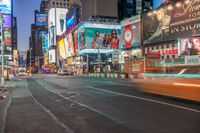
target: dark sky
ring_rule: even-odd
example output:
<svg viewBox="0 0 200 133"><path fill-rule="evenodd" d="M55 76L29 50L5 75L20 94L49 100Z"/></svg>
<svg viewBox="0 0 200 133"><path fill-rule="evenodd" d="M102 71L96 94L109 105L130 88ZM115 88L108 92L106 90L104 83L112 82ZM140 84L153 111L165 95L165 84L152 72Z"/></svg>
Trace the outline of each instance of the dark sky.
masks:
<svg viewBox="0 0 200 133"><path fill-rule="evenodd" d="M34 10L39 10L40 5L41 1L42 0L13 0L13 5L14 11L13 9L14 16L18 17L17 18L18 34L18 47L19 51L24 51L28 50L29 46L29 40L31 24L34 23Z"/></svg>

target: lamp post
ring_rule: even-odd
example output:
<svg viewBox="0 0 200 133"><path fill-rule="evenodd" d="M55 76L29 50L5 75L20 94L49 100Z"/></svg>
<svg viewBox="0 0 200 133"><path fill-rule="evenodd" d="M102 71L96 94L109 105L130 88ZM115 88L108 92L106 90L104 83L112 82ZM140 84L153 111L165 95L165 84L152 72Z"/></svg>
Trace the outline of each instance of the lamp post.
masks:
<svg viewBox="0 0 200 133"><path fill-rule="evenodd" d="M2 56L1 54L2 58L2 66L1 64L2 70L1 84L1 86L3 86L5 85L4 72L4 48L3 35L3 18L1 14L0 15L0 40L1 48L1 52Z"/></svg>
<svg viewBox="0 0 200 133"><path fill-rule="evenodd" d="M32 76L32 56L31 58L32 53L31 55L32 48L30 48L30 76Z"/></svg>

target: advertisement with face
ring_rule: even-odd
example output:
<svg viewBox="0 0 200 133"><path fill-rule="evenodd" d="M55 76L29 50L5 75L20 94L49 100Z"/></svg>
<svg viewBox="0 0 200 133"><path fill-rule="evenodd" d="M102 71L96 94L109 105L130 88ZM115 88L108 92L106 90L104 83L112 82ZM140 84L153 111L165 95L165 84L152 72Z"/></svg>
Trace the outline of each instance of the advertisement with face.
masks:
<svg viewBox="0 0 200 133"><path fill-rule="evenodd" d="M71 32L70 35L69 33L65 39L65 43L66 41L65 45L66 49L67 57L73 56L74 54L74 44L72 34Z"/></svg>
<svg viewBox="0 0 200 133"><path fill-rule="evenodd" d="M48 49L48 32L46 31L39 31L38 34L39 38L43 39L42 40L42 47L43 51L47 51Z"/></svg>
<svg viewBox="0 0 200 133"><path fill-rule="evenodd" d="M55 49L51 49L50 51L49 49L49 63L56 63L56 54Z"/></svg>
<svg viewBox="0 0 200 133"><path fill-rule="evenodd" d="M49 37L48 38L49 46L55 46L56 44L56 32L55 25L56 27L55 22L55 8L51 8L48 13L48 29L49 29L48 33Z"/></svg>
<svg viewBox="0 0 200 133"><path fill-rule="evenodd" d="M11 2L13 0L0 0L0 13L3 14L11 14L12 13Z"/></svg>
<svg viewBox="0 0 200 133"><path fill-rule="evenodd" d="M78 30L75 30L73 33L73 39L74 47L74 51L77 56L78 52Z"/></svg>
<svg viewBox="0 0 200 133"><path fill-rule="evenodd" d="M197 51L195 52L200 53L200 38L187 38L185 39L180 39L180 45L181 51L181 55L191 55L191 51Z"/></svg>
<svg viewBox="0 0 200 133"><path fill-rule="evenodd" d="M47 26L48 24L48 19L47 14L36 12L35 15L35 24L38 26Z"/></svg>
<svg viewBox="0 0 200 133"><path fill-rule="evenodd" d="M65 46L64 39L63 39L58 42L59 56L63 58L64 59L66 59L66 55Z"/></svg>
<svg viewBox="0 0 200 133"><path fill-rule="evenodd" d="M3 28L11 28L11 22L12 18L11 20L11 15L2 14L4 15L2 15L3 17Z"/></svg>
<svg viewBox="0 0 200 133"><path fill-rule="evenodd" d="M112 25L100 24L84 23L78 30L78 37L79 49L79 53L97 53L98 51L99 48L100 50L99 49L100 54L102 51L103 53L110 52L110 50L117 49L119 49L119 45L121 32L121 26L119 25Z"/></svg>
<svg viewBox="0 0 200 133"><path fill-rule="evenodd" d="M121 48L125 49L129 48L133 48L139 46L141 46L141 38L140 23L140 17L139 15L134 17L133 17L125 20L121 22L122 29L122 33Z"/></svg>
<svg viewBox="0 0 200 133"><path fill-rule="evenodd" d="M68 11L68 9L60 8L56 8L56 24L57 30L56 28L57 34L57 35L61 35L65 32L66 28L66 15Z"/></svg>
<svg viewBox="0 0 200 133"><path fill-rule="evenodd" d="M185 38L189 37L198 36L200 35L200 23L199 25L200 17L199 13L200 9L199 7L200 1L198 0L184 0L175 4L169 4L157 10L144 14L143 15L143 43L146 44L158 43L163 42L175 40L178 38Z"/></svg>

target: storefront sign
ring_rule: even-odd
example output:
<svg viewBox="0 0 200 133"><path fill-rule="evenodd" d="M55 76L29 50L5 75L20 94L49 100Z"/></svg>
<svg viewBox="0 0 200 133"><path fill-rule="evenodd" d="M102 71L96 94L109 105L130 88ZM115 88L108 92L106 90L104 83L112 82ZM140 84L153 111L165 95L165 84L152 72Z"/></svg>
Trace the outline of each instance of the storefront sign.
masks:
<svg viewBox="0 0 200 133"><path fill-rule="evenodd" d="M196 55L192 56L185 56L185 64L190 65L200 65L200 55Z"/></svg>
<svg viewBox="0 0 200 133"><path fill-rule="evenodd" d="M178 49L177 48L173 48L171 49L161 49L155 50L151 50L148 52L152 55L162 55L160 56L167 55L173 55L178 54Z"/></svg>
<svg viewBox="0 0 200 133"><path fill-rule="evenodd" d="M163 7L162 7L157 10L148 13L143 15L143 20L144 18L143 25L143 32L144 44L148 44L157 43L175 40L178 38L185 38L189 37L198 36L200 35L200 13L199 15L200 9L200 1L198 0L181 0L183 1L179 1L176 5L174 4L168 4Z"/></svg>
<svg viewBox="0 0 200 133"><path fill-rule="evenodd" d="M147 54L146 58L147 56L147 59L160 59L160 54Z"/></svg>

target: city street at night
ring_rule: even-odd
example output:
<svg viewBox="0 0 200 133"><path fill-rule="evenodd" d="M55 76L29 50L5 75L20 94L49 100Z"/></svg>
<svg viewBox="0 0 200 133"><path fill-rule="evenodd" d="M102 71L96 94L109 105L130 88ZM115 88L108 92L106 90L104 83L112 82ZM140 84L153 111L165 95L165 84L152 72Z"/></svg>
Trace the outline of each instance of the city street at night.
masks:
<svg viewBox="0 0 200 133"><path fill-rule="evenodd" d="M200 0L0 0L0 133L200 133Z"/></svg>
<svg viewBox="0 0 200 133"><path fill-rule="evenodd" d="M47 132L50 133L60 132L58 133L77 133L139 133L155 133L159 132L164 133L199 133L200 131L199 125L200 121L200 106L198 102L186 101L144 92L140 90L141 82L148 84L148 81L140 80L128 80L104 78L94 78L86 76L70 76L44 75L33 75L33 78L28 78L18 79L12 82L13 87L8 88L9 93L6 98L0 101L1 106L0 115L3 118L0 122L1 128L7 133L36 133L34 132L43 133Z"/></svg>

